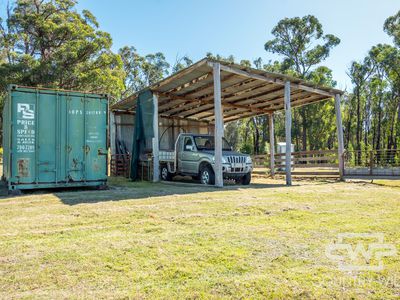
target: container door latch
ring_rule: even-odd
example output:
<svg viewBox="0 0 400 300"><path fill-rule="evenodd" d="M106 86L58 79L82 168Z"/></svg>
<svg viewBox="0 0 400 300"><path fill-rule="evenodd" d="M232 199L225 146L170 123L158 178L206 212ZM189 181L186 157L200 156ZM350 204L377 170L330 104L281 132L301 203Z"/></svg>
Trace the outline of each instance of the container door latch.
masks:
<svg viewBox="0 0 400 300"><path fill-rule="evenodd" d="M100 149L99 147L98 152L99 157L100 155L107 156L108 155L108 151L101 148Z"/></svg>

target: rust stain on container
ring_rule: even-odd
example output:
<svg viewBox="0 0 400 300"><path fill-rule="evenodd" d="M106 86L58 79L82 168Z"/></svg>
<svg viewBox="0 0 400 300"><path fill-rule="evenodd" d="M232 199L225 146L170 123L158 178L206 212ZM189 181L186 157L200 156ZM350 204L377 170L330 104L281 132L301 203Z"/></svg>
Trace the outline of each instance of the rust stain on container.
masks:
<svg viewBox="0 0 400 300"><path fill-rule="evenodd" d="M18 171L18 176L21 177L29 177L29 159L20 159L17 161Z"/></svg>

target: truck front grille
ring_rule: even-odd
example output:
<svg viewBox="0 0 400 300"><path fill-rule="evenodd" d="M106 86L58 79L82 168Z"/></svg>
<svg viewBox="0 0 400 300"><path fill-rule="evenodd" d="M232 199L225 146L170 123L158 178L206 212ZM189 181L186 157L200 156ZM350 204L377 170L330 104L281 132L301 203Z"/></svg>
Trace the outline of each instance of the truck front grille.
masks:
<svg viewBox="0 0 400 300"><path fill-rule="evenodd" d="M234 164L241 163L245 163L245 159L247 159L243 156L228 156L227 159L228 162L231 163L236 163Z"/></svg>

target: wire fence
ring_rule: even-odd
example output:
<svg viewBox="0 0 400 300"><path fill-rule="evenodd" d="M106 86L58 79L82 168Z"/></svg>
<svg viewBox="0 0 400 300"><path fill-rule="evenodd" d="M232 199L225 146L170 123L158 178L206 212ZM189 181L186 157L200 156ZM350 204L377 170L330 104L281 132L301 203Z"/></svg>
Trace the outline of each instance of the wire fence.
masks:
<svg viewBox="0 0 400 300"><path fill-rule="evenodd" d="M346 151L344 155L345 170L345 175L354 175L377 176L400 176L400 150L394 149L383 149L381 150L367 150L369 151L360 150Z"/></svg>

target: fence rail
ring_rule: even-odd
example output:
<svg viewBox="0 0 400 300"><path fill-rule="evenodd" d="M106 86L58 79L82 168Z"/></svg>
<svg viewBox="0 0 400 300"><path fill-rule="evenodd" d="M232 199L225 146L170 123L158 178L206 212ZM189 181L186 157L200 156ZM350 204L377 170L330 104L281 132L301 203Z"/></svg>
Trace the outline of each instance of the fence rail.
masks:
<svg viewBox="0 0 400 300"><path fill-rule="evenodd" d="M311 150L309 151L302 151L292 152L291 166L293 175L318 176L339 176L338 150ZM284 174L286 167L285 163L286 161L284 153L278 153L274 155L275 168L271 174ZM252 157L253 159L253 163L256 169L260 167L270 168L270 155L257 155Z"/></svg>

